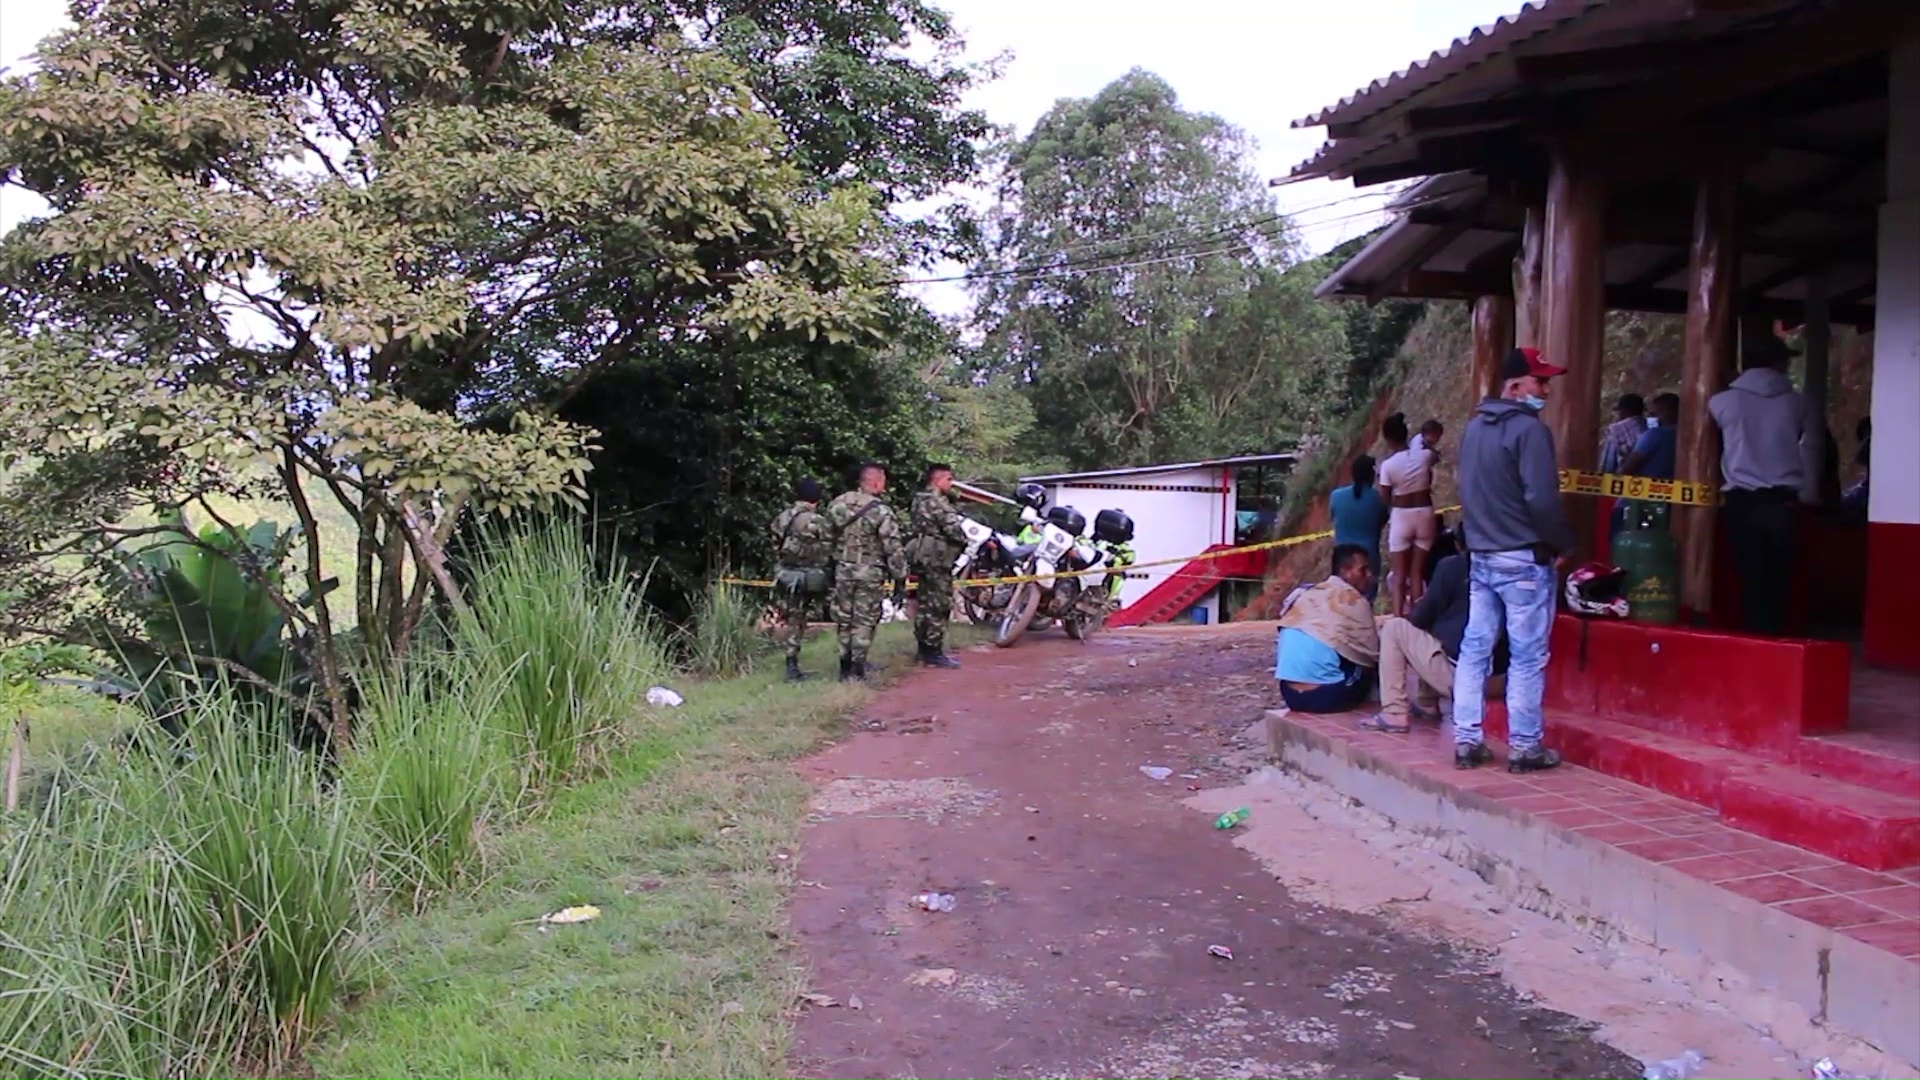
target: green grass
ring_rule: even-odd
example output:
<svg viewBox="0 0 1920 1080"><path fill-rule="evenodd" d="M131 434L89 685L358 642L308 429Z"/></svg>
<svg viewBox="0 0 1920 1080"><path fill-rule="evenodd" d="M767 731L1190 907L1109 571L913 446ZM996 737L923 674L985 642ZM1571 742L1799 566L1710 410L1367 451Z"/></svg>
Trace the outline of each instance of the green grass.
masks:
<svg viewBox="0 0 1920 1080"><path fill-rule="evenodd" d="M751 590L715 582L697 602L692 624L682 633L682 646L689 664L695 672L710 678L728 678L749 673L767 644L757 628L767 597L765 590Z"/></svg>
<svg viewBox="0 0 1920 1080"><path fill-rule="evenodd" d="M685 708L660 711L647 736L615 755L606 778L559 794L542 817L500 838L480 889L443 899L422 916L393 919L370 943L378 965L371 994L349 1011L308 1062L315 1075L345 1077L462 1076L693 1076L710 1078L784 1075L789 1010L806 977L801 957L785 945L785 900L793 883L792 862L776 857L796 846L809 792L788 763L834 735L868 691L823 680L787 687L768 671L727 681L684 684ZM598 921L543 930L531 919L578 902L601 907ZM911 640L901 626L884 627L875 653L904 658ZM807 646L817 669L835 653L828 633Z"/></svg>

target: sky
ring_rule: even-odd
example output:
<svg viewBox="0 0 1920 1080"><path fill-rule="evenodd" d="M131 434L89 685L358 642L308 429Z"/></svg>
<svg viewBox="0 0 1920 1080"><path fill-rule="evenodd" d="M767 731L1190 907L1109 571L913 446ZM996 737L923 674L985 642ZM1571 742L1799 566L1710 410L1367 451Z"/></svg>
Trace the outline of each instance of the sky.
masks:
<svg viewBox="0 0 1920 1080"><path fill-rule="evenodd" d="M1450 43L1455 38L1519 9L1522 0L1111 0L940 0L961 29L975 60L1008 54L1000 79L973 90L967 103L985 111L992 122L1025 133L1058 99L1091 96L1135 66L1165 77L1187 108L1217 114L1248 133L1257 143L1257 167L1268 177L1280 177L1318 148L1321 129L1290 130L1289 124ZM1357 192L1346 182L1311 181L1276 189L1281 209L1293 215L1311 252L1322 252L1378 224L1379 188ZM44 0L0 0L0 68L18 68L40 38L64 24L64 5ZM16 189L0 187L0 231L38 209L37 199ZM956 315L966 304L958 285L921 286L923 298L938 311Z"/></svg>

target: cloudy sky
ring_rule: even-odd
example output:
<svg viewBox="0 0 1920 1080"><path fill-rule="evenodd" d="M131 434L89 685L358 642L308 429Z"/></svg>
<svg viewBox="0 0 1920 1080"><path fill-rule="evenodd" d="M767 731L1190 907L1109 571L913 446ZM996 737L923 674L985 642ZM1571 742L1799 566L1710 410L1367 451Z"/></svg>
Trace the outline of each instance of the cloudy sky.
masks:
<svg viewBox="0 0 1920 1080"><path fill-rule="evenodd" d="M1166 77L1187 107L1219 114L1258 140L1260 169L1276 177L1313 153L1321 132L1289 129L1288 124L1451 42L1453 38L1520 8L1518 0L956 0L945 0L978 59L1009 53L1002 78L975 91L972 101L995 122L1024 132L1059 98L1089 96L1134 66ZM1379 192L1354 192L1349 185L1315 182L1279 189L1282 208L1294 214L1311 250L1322 251L1374 225ZM0 0L0 66L18 69L41 37L63 24L63 5L44 0ZM35 210L35 200L16 190L0 189L0 228ZM928 300L943 310L957 309L962 297L951 287L929 287Z"/></svg>

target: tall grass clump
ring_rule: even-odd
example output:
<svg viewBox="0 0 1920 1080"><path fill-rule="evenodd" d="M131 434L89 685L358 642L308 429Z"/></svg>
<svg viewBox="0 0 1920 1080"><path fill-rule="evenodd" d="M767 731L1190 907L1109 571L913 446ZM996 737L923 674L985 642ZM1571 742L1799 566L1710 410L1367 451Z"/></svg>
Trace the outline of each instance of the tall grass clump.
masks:
<svg viewBox="0 0 1920 1080"><path fill-rule="evenodd" d="M357 856L344 801L326 792L318 762L288 744L284 720L214 689L192 698L182 739L99 755L87 771L62 773L38 815L9 820L0 847L0 1074L19 1075L179 1076L273 1067L300 1049L333 1008L339 986L352 970Z"/></svg>
<svg viewBox="0 0 1920 1080"><path fill-rule="evenodd" d="M362 823L369 852L382 886L418 909L432 896L462 882L480 864L480 837L488 818L502 810L510 795L503 787L509 772L507 734L500 729L505 682L501 674L464 660L459 654L418 652L405 669L368 678L357 743L341 769L340 786Z"/></svg>
<svg viewBox="0 0 1920 1080"><path fill-rule="evenodd" d="M449 647L473 665L473 674L501 685L501 724L513 735L525 785L538 788L565 782L597 768L626 720L634 716L647 687L670 669L669 649L657 621L643 605L623 559L596 549L580 529L556 520L490 534L477 561L469 615L455 621Z"/></svg>
<svg viewBox="0 0 1920 1080"><path fill-rule="evenodd" d="M683 648L690 666L700 675L716 678L727 678L749 673L763 645L758 626L762 608L753 602L743 589L716 581L697 602L691 623L682 633Z"/></svg>

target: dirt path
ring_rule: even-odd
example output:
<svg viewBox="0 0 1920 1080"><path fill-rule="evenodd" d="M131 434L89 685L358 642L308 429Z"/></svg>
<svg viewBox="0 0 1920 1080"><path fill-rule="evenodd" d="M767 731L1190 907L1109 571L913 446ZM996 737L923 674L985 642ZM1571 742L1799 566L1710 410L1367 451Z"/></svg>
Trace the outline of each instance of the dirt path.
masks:
<svg viewBox="0 0 1920 1080"><path fill-rule="evenodd" d="M1259 759L1248 729L1270 703L1270 626L1243 631L1111 633L1084 647L1047 633L1008 651L969 650L962 673L916 673L879 698L859 722L860 734L803 765L818 794L800 861L794 920L813 967L813 988L842 1004L808 1009L799 1026L795 1071L829 1077L974 1077L1639 1076L1639 1064L1591 1039L1584 1024L1525 1002L1487 969L1484 953L1409 936L1377 918L1296 900L1257 859L1184 802L1197 790L1236 784ZM957 897L953 913L915 912L909 898L931 888ZM1174 769L1161 783L1141 774L1143 764ZM1232 950L1231 961L1208 954L1212 944Z"/></svg>

